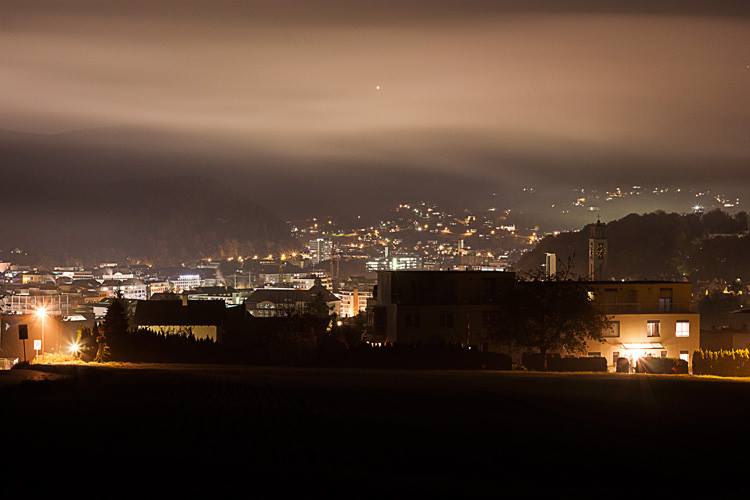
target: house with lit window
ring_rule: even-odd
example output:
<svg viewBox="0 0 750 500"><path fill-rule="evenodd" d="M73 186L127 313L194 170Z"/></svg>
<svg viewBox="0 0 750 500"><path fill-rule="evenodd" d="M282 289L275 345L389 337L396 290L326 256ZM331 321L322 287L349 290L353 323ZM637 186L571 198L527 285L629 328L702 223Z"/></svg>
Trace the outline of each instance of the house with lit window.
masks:
<svg viewBox="0 0 750 500"><path fill-rule="evenodd" d="M659 357L678 358L687 361L692 371L692 353L700 347L700 316L692 307L692 284L685 282L657 281L594 281L589 284L591 297L612 323L601 342L591 341L587 345L589 355L606 357L610 370L615 369L618 357L628 359L632 367L640 357Z"/></svg>

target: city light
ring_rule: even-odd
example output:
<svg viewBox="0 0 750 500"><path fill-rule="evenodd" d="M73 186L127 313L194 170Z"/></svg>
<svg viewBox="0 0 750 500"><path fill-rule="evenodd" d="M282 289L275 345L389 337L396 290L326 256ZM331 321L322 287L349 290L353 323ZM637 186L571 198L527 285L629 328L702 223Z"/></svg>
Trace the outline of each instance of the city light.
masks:
<svg viewBox="0 0 750 500"><path fill-rule="evenodd" d="M43 319L46 317L47 313L46 307L42 306L41 306L37 308L36 307L35 314L39 319Z"/></svg>

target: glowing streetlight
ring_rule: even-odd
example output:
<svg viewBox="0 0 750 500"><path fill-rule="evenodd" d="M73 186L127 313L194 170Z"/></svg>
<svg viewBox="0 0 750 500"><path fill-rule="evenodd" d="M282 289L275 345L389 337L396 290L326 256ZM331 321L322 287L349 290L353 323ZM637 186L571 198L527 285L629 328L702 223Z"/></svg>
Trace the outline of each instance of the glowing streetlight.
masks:
<svg viewBox="0 0 750 500"><path fill-rule="evenodd" d="M35 313L37 318L41 320L41 347L42 357L44 357L45 349L45 321L47 314L46 306L41 306L36 309Z"/></svg>
<svg viewBox="0 0 750 500"><path fill-rule="evenodd" d="M72 356L77 357L80 352L80 345L78 341L74 341L69 344L68 350Z"/></svg>

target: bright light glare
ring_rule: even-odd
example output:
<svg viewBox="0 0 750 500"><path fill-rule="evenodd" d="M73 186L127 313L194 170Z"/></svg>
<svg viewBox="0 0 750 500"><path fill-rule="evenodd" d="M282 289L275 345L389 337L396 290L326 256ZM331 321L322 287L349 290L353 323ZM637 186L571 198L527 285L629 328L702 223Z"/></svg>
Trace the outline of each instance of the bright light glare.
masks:
<svg viewBox="0 0 750 500"><path fill-rule="evenodd" d="M344 323L340 320L336 322L337 326L341 327L343 324Z"/></svg>
<svg viewBox="0 0 750 500"><path fill-rule="evenodd" d="M46 308L42 306L43 307L38 307L35 312L36 316L41 319L45 317L47 313Z"/></svg>
<svg viewBox="0 0 750 500"><path fill-rule="evenodd" d="M76 341L70 343L69 348L69 352L74 355L77 355L80 351L80 344Z"/></svg>

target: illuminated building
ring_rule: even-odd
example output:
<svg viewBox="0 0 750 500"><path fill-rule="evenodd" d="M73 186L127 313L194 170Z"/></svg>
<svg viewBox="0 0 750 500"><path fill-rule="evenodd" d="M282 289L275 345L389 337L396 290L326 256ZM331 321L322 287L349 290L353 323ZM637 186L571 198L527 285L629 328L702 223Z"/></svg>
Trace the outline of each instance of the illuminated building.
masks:
<svg viewBox="0 0 750 500"><path fill-rule="evenodd" d="M186 290L190 290L201 286L201 278L199 274L186 274L184 275L180 275L177 280L172 281L173 290L179 293Z"/></svg>
<svg viewBox="0 0 750 500"><path fill-rule="evenodd" d="M556 269L557 259L555 253L545 253L545 276L548 278L554 278L556 275Z"/></svg>
<svg viewBox="0 0 750 500"><path fill-rule="evenodd" d="M321 262L329 260L332 258L333 250L333 244L331 240L321 238L317 238L309 241L307 245L308 251L314 264L318 264Z"/></svg>
<svg viewBox="0 0 750 500"><path fill-rule="evenodd" d="M335 294L341 299L337 311L337 315L342 318L353 317L366 311L369 301L371 301L373 297L372 292L360 291L356 287L352 290L343 290Z"/></svg>
<svg viewBox="0 0 750 500"><path fill-rule="evenodd" d="M384 271L417 270L422 268L422 260L420 257L407 255L386 257L366 262L366 270L369 272Z"/></svg>
<svg viewBox="0 0 750 500"><path fill-rule="evenodd" d="M612 323L612 328L607 331L602 342L589 341L587 348L589 355L606 357L611 370L615 368L618 357L628 358L632 367L639 357L663 357L686 359L692 369L692 353L700 347L700 315L691 309L692 284L686 282L648 281L618 282L613 281L591 282L590 289L596 303Z"/></svg>
<svg viewBox="0 0 750 500"><path fill-rule="evenodd" d="M125 280L105 280L100 287L103 297L115 297L119 294L121 294L122 298L134 300L146 300L148 297L148 290L146 285L143 281L136 279L129 279Z"/></svg>

